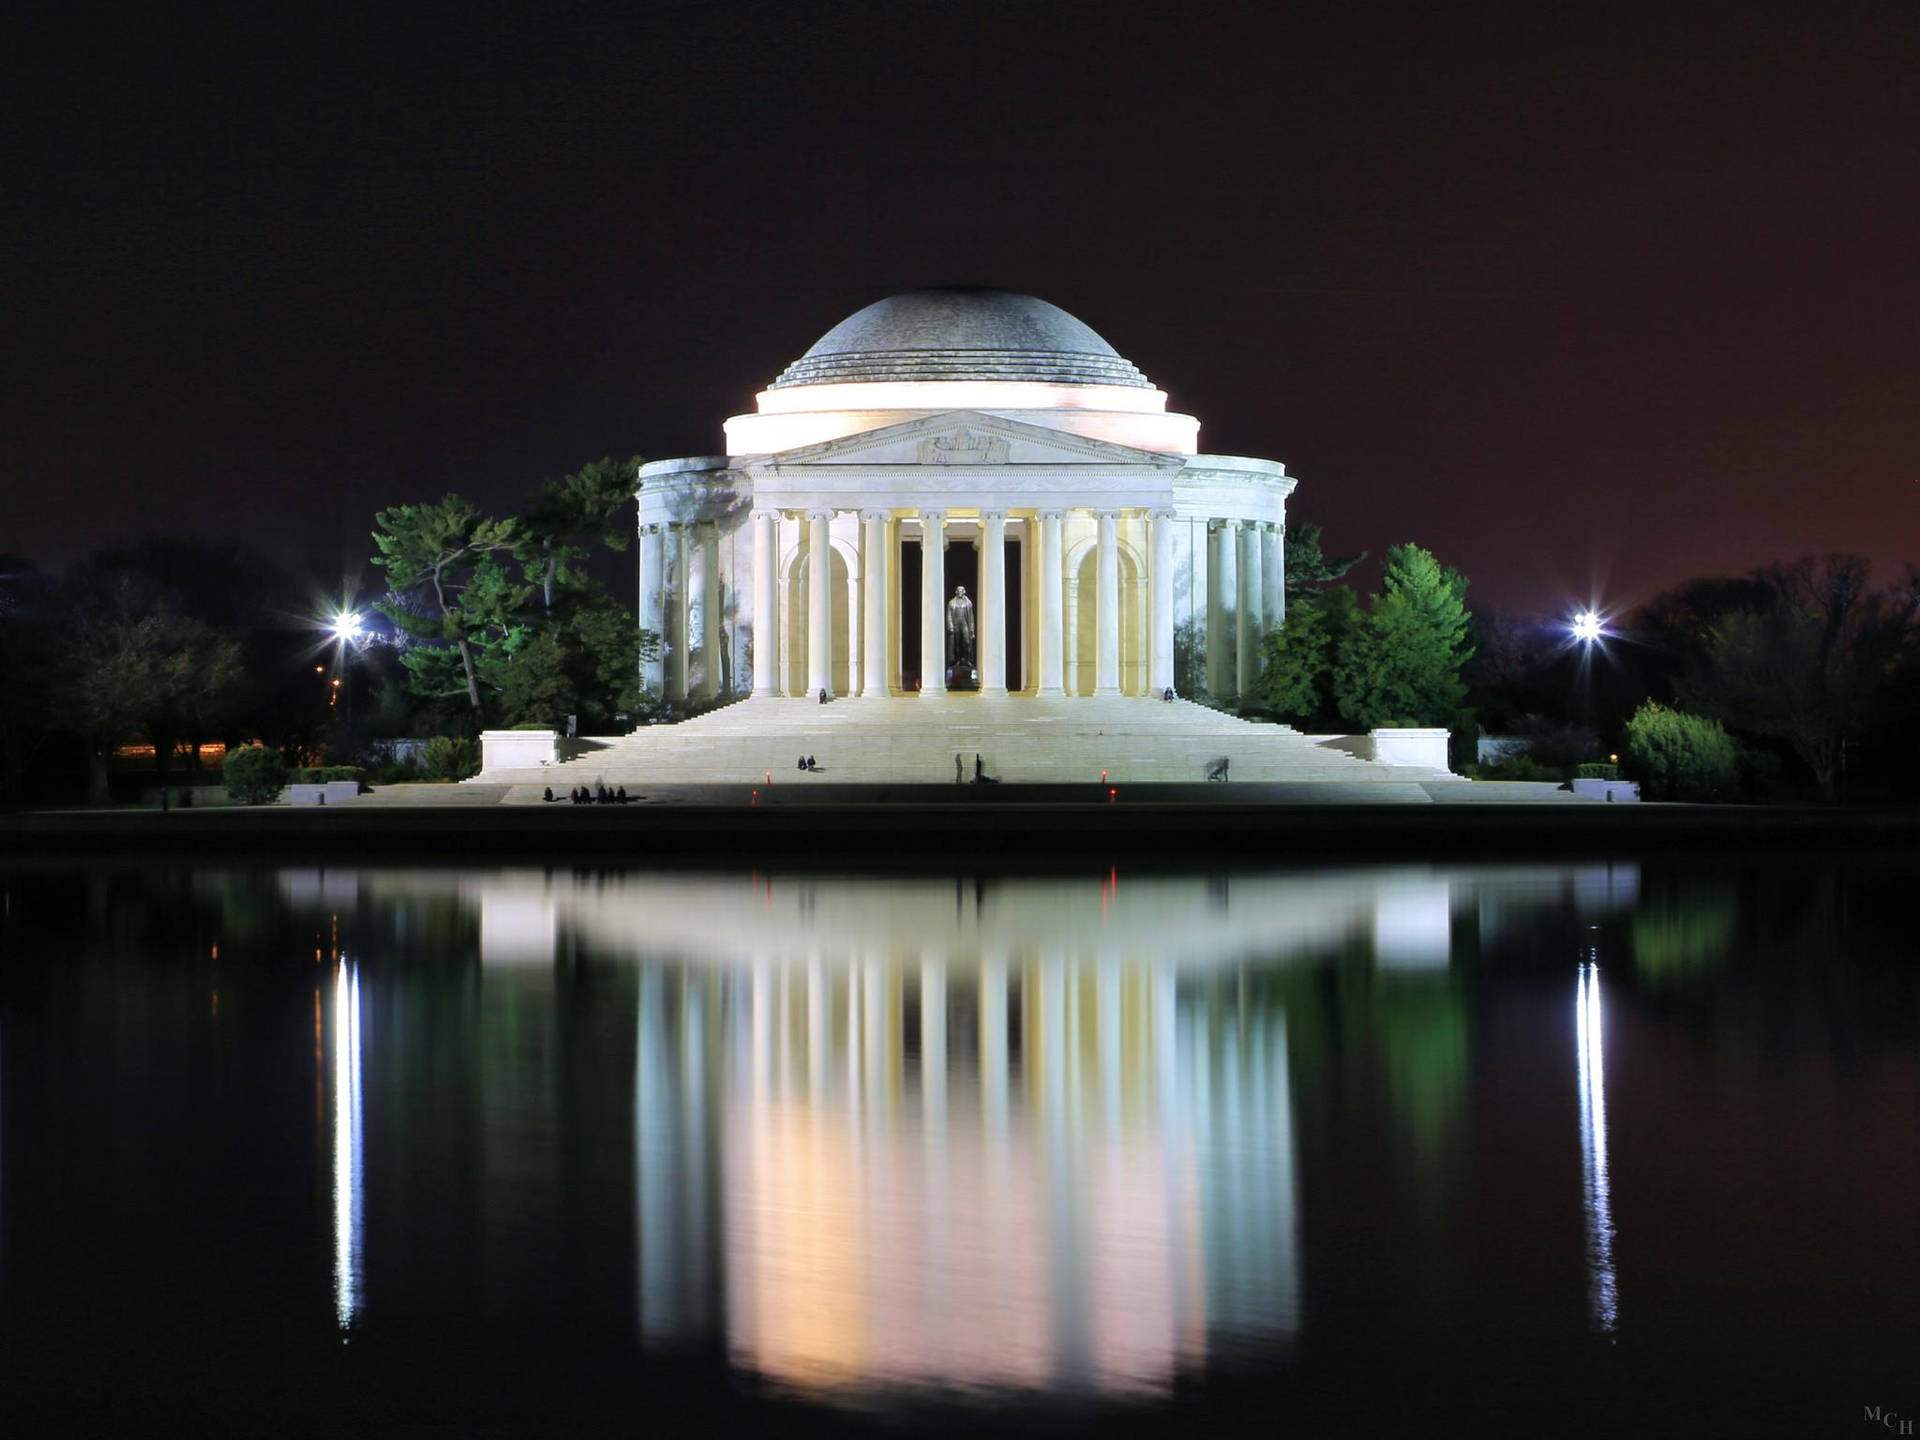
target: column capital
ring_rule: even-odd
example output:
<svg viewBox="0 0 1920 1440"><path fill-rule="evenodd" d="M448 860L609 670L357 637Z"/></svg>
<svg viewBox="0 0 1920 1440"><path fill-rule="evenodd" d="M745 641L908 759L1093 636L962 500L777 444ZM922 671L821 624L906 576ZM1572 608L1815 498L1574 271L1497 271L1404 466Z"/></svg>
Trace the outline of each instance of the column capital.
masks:
<svg viewBox="0 0 1920 1440"><path fill-rule="evenodd" d="M833 507L811 506L806 509L806 518L810 521L832 521L836 516L837 512Z"/></svg>
<svg viewBox="0 0 1920 1440"><path fill-rule="evenodd" d="M1054 507L1038 509L1035 512L1036 518L1043 520L1063 521L1067 511L1063 508Z"/></svg>
<svg viewBox="0 0 1920 1440"><path fill-rule="evenodd" d="M859 517L864 523L883 522L891 518L891 511L887 509L871 508L864 508L859 511Z"/></svg>
<svg viewBox="0 0 1920 1440"><path fill-rule="evenodd" d="M925 521L944 523L948 516L948 512L942 508L921 508L918 513L920 518Z"/></svg>
<svg viewBox="0 0 1920 1440"><path fill-rule="evenodd" d="M1216 531L1224 533L1237 532L1242 526L1243 522L1236 518L1219 517L1209 522L1210 528Z"/></svg>
<svg viewBox="0 0 1920 1440"><path fill-rule="evenodd" d="M1170 507L1156 507L1148 510L1147 514L1149 519L1155 521L1170 521L1176 518L1176 511Z"/></svg>
<svg viewBox="0 0 1920 1440"><path fill-rule="evenodd" d="M999 508L983 509L978 513L982 522L999 522L1004 523L1007 518L1007 510Z"/></svg>
<svg viewBox="0 0 1920 1440"><path fill-rule="evenodd" d="M781 511L776 508L755 506L750 515L754 521L772 521L777 523L781 516Z"/></svg>
<svg viewBox="0 0 1920 1440"><path fill-rule="evenodd" d="M1120 518L1121 510L1117 507L1102 507L1094 511L1096 518L1101 521L1116 521Z"/></svg>

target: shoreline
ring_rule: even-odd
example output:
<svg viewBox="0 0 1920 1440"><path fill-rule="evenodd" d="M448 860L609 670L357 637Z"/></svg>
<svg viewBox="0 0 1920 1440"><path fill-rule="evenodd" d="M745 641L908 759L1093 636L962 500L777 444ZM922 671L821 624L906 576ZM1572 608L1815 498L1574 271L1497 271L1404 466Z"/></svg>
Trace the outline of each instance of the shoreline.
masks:
<svg viewBox="0 0 1920 1440"><path fill-rule="evenodd" d="M702 787L692 796L655 791L625 806L509 806L463 797L463 802L240 807L175 810L40 810L0 813L0 859L87 857L358 861L588 863L707 869L809 863L824 868L933 866L981 871L1146 862L1162 868L1310 863L1319 859L1598 858L1684 851L1920 851L1920 809L1503 803L1311 803L1246 794L1189 793L1203 787L1132 785L1108 802L1007 789L954 795L951 787L821 788L755 801L751 787Z"/></svg>

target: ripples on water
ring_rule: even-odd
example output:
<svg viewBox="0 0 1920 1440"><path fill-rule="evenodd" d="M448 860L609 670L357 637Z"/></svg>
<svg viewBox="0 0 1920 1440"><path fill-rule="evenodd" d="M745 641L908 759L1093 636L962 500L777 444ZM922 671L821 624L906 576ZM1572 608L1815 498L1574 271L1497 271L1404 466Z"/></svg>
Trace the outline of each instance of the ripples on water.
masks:
<svg viewBox="0 0 1920 1440"><path fill-rule="evenodd" d="M1915 1293L1916 982L1902 904L1911 869L1644 868L1617 864L1011 881L658 876L634 872L248 869L0 872L7 893L0 991L0 1318L36 1362L8 1373L30 1397L143 1326L181 1324L202 1338L165 1365L191 1391L195 1364L244 1366L252 1404L328 1403L442 1346L505 1359L496 1374L407 1384L428 1415L460 1415L484 1392L508 1414L545 1413L557 1376L590 1352L602 1401L623 1395L603 1358L625 1344L654 1395L675 1393L674 1364L714 1366L765 1393L836 1406L933 1393L964 1405L1078 1398L1167 1418L1215 1393L1337 1408L1382 1376L1419 1372L1435 1405L1465 1398L1483 1382L1446 1366L1496 1353L1539 1388L1623 1344L1704 1367L1799 1366L1795 1401L1860 1415L1842 1370L1868 1380ZM320 1359L319 1316L351 1359Z"/></svg>

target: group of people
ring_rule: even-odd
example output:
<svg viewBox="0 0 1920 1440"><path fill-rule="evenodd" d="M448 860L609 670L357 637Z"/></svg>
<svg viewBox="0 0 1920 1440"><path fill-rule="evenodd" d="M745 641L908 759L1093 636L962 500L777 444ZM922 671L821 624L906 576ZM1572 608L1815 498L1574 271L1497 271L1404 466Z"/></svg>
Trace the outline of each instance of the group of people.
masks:
<svg viewBox="0 0 1920 1440"><path fill-rule="evenodd" d="M814 757L810 754L800 757L797 766L799 770L811 772L817 769Z"/></svg>
<svg viewBox="0 0 1920 1440"><path fill-rule="evenodd" d="M979 784L992 784L999 783L998 778L986 774L982 756L976 752L974 760L972 783ZM964 783L964 768L961 754L955 753L955 784Z"/></svg>
<svg viewBox="0 0 1920 1440"><path fill-rule="evenodd" d="M593 787L577 786L572 789L566 799L572 804L628 804L630 799L623 784L612 789L602 784ZM557 798L551 787L545 787L543 797L545 802L554 803Z"/></svg>

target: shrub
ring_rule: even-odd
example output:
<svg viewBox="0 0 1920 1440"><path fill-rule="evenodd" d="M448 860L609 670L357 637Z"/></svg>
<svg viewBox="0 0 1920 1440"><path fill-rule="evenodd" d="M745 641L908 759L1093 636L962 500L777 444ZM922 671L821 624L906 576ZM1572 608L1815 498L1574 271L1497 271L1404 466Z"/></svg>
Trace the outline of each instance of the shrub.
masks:
<svg viewBox="0 0 1920 1440"><path fill-rule="evenodd" d="M222 767L226 790L233 800L247 804L267 804L277 799L286 782L286 767L278 751L259 744L250 744L227 752Z"/></svg>
<svg viewBox="0 0 1920 1440"><path fill-rule="evenodd" d="M1600 763L1590 762L1578 765L1575 770L1575 778L1593 780L1616 781L1620 778L1618 765L1610 763Z"/></svg>
<svg viewBox="0 0 1920 1440"><path fill-rule="evenodd" d="M1643 704L1626 725L1625 749L1630 774L1641 782L1650 799L1700 801L1728 799L1736 792L1739 776L1739 748L1718 721L1668 709L1650 701Z"/></svg>
<svg viewBox="0 0 1920 1440"><path fill-rule="evenodd" d="M546 721L534 720L516 723L509 728L515 731L543 731L552 730L557 727Z"/></svg>
<svg viewBox="0 0 1920 1440"><path fill-rule="evenodd" d="M375 769L373 780L375 784L388 784L418 782L422 777L420 767L417 761L411 757L403 760L391 761L382 764Z"/></svg>
<svg viewBox="0 0 1920 1440"><path fill-rule="evenodd" d="M430 739L426 745L422 765L423 778L430 781L448 782L461 780L477 773L480 768L477 741L459 737L438 736Z"/></svg>

